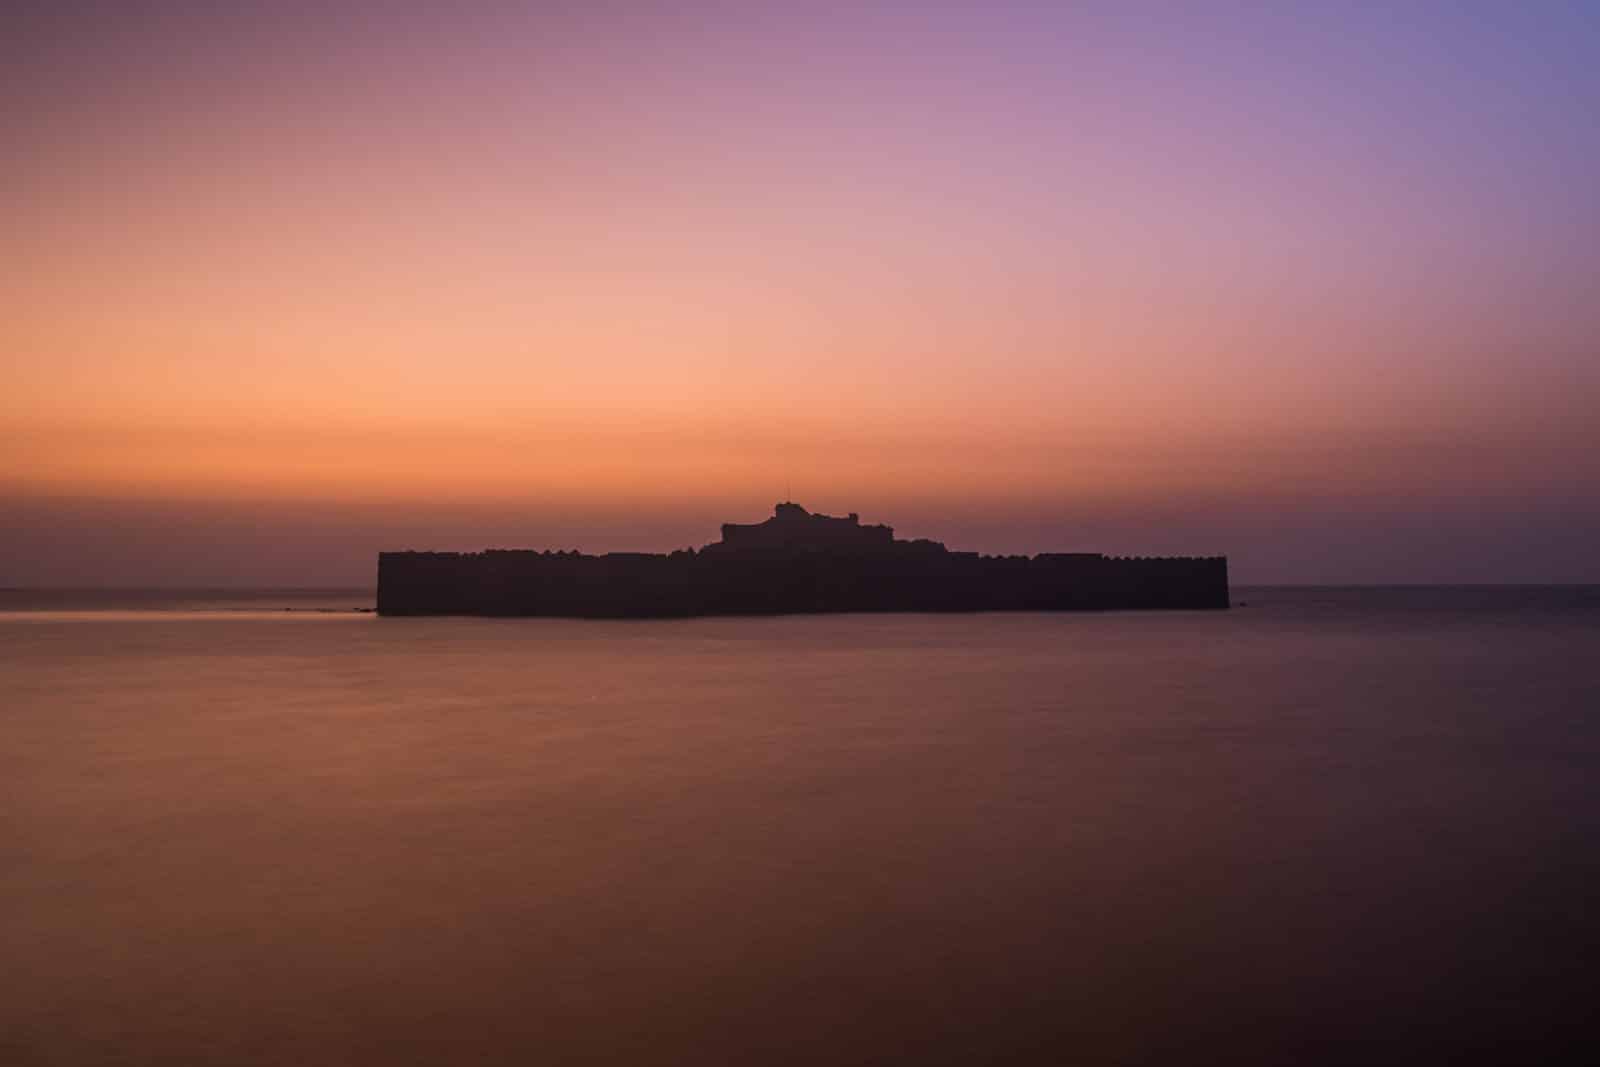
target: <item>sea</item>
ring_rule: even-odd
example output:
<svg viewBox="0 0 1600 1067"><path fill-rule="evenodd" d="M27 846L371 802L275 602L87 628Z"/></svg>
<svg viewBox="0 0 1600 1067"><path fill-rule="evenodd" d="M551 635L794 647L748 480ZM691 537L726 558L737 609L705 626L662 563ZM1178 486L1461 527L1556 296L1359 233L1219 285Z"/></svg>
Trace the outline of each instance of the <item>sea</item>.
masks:
<svg viewBox="0 0 1600 1067"><path fill-rule="evenodd" d="M370 590L0 591L0 1064L720 1064L1514 1062L1585 1059L1596 1050L1593 984L1600 928L1600 588L1236 588L1230 612L818 616L627 622L375 617Z"/></svg>

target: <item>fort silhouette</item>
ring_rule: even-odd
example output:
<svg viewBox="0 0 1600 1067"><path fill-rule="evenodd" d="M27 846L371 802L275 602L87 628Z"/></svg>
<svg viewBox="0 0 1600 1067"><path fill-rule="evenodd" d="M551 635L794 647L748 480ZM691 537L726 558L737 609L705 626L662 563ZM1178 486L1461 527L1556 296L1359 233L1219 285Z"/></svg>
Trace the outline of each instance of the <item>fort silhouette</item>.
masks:
<svg viewBox="0 0 1600 1067"><path fill-rule="evenodd" d="M567 616L625 618L851 612L1055 611L1145 609L1223 609L1230 606L1226 557L1116 558L1093 553L1048 553L1031 556L990 556L951 550L932 540L896 540L889 525L862 525L856 513L840 518L811 513L796 503L778 503L771 518L756 524L723 524L721 541L668 554L612 553L596 556L571 551L489 550L477 553L380 552L376 610L383 615Z"/></svg>

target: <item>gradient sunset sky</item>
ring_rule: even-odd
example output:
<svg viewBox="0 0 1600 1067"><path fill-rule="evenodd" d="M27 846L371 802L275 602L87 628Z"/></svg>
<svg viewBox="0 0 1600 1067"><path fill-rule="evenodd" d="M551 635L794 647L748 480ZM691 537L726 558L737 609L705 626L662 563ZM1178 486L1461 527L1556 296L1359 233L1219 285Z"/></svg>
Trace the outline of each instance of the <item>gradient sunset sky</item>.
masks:
<svg viewBox="0 0 1600 1067"><path fill-rule="evenodd" d="M515 546L661 550L713 540L720 521L757 521L782 497L982 551L1229 554L1236 582L1600 581L1600 13L1593 4L674 3L376 4L48 4L0 15L0 234L0 585L370 584L379 548Z"/></svg>

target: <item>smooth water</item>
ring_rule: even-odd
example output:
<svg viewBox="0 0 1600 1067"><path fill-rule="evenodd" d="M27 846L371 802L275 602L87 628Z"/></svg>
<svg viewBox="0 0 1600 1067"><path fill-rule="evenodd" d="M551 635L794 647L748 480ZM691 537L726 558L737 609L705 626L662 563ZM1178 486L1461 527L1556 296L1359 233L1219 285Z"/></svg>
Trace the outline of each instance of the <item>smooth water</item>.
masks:
<svg viewBox="0 0 1600 1067"><path fill-rule="evenodd" d="M1586 1036L1600 866L1600 590L1239 590L1248 607L1226 613L812 617L641 622L374 618L363 594L0 594L0 1063L163 1064L1092 1062L1391 1058L1489 1049L1520 1060Z"/></svg>

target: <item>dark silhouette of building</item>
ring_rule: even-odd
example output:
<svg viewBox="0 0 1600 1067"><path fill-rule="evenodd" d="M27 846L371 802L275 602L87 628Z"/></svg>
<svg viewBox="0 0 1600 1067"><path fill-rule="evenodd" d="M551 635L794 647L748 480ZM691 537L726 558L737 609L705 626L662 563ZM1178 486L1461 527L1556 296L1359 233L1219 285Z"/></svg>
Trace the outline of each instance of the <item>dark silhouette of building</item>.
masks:
<svg viewBox="0 0 1600 1067"><path fill-rule="evenodd" d="M809 512L798 503L784 502L776 505L772 517L758 524L722 524L722 542L706 546L705 551L776 550L809 550L883 548L894 544L893 529L885 525L862 527L856 512L840 518Z"/></svg>
<svg viewBox="0 0 1600 1067"><path fill-rule="evenodd" d="M991 556L951 551L935 540L896 540L889 525L863 526L855 513L840 518L811 513L796 503L784 502L764 523L723 525L720 542L668 554L616 553L594 556L572 552L493 550L478 553L380 552L377 609L383 615L461 614L508 616L641 617L879 611L1222 609L1230 606L1226 557L1118 558L1090 553Z"/></svg>

